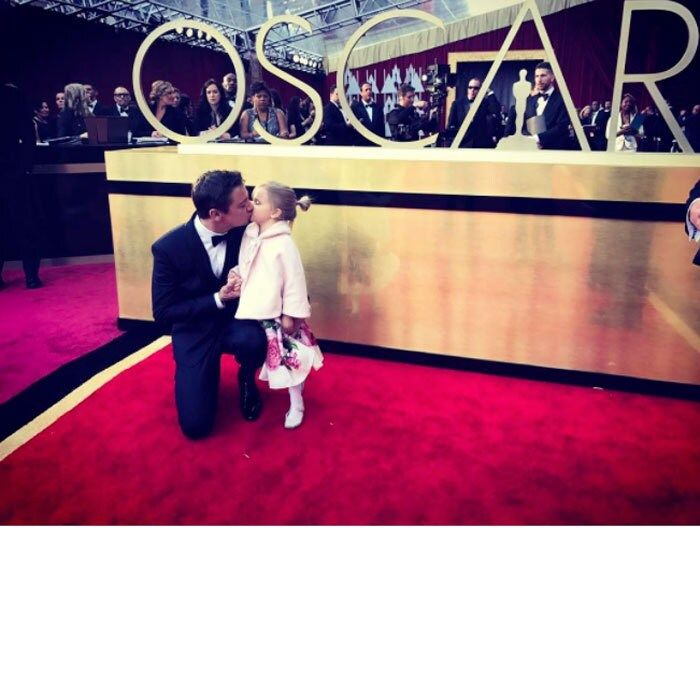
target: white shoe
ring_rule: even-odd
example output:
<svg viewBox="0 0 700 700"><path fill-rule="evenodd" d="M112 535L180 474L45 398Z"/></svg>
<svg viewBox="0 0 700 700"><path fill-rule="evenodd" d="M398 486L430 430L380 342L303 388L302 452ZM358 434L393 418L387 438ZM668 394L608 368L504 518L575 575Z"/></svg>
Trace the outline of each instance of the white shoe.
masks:
<svg viewBox="0 0 700 700"><path fill-rule="evenodd" d="M302 424L304 417L304 409L290 407L289 411L285 415L284 427L288 429L294 429L298 427Z"/></svg>

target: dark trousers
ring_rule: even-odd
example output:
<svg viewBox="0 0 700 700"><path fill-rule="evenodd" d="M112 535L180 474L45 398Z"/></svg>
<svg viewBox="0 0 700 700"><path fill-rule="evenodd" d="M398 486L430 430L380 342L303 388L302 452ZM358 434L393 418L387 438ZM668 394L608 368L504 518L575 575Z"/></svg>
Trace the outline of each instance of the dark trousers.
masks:
<svg viewBox="0 0 700 700"><path fill-rule="evenodd" d="M177 364L175 378L175 394L179 423L184 434L193 439L204 437L212 431L217 410L220 378L220 362L222 353L233 354L240 365L240 374L253 381L255 371L264 363L267 347L267 340L261 325L258 321L232 319L222 330L218 341L211 346L210 350L199 364L188 366Z"/></svg>
<svg viewBox="0 0 700 700"><path fill-rule="evenodd" d="M22 174L10 174L2 173L0 177L0 273L6 259L13 258L17 255L22 259L25 276L29 279L37 275L40 261L38 231L40 227L32 197L30 176Z"/></svg>

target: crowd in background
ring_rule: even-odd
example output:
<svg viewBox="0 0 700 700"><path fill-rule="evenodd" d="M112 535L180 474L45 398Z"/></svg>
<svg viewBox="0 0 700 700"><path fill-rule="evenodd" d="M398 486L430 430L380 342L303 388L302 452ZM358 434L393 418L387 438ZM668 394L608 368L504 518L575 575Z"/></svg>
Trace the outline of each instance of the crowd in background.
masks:
<svg viewBox="0 0 700 700"><path fill-rule="evenodd" d="M447 115L441 113L445 106L432 100L417 100L414 88L409 85L398 86L397 107L385 114L370 83L361 84L360 95L350 100L353 113L371 133L399 141L413 140L440 131L439 145L449 145L481 90L481 79L472 77L468 82L466 96L453 102ZM102 102L96 89L90 84L69 83L55 95L55 110L46 99L34 103L34 125L37 143L57 138L76 137L87 132L86 120L91 116L114 116L128 119L131 138L163 137L145 118L133 101L129 90L121 85L114 88L111 102ZM592 150L605 150L611 127L615 127L615 150L620 152L641 151L667 152L679 149L671 131L654 105L638 109L635 97L627 92L623 97L617 119L611 119L611 100L595 99L577 111L583 130ZM237 88L235 75L229 72L218 82L212 78L203 84L196 103L169 81L157 80L152 83L148 98L150 109L163 126L182 135L200 135L218 127L226 120L234 106ZM264 143L255 126L259 123L271 134L280 138L296 138L305 133L315 119L314 105L308 95L294 95L285 106L278 92L259 81L250 85L244 106L235 123L219 139ZM543 116L547 123L545 133L535 137L542 148L578 149L576 137L548 64L542 63L538 73L550 79L539 81L537 69L524 117ZM465 148L494 148L502 137L516 133L515 105L500 105L493 92L489 91L460 145ZM330 90L323 114L323 127L311 142L320 145L372 145L351 124L341 109L336 86ZM668 105L695 151L700 153L700 104L678 108ZM530 135L523 124L521 133Z"/></svg>

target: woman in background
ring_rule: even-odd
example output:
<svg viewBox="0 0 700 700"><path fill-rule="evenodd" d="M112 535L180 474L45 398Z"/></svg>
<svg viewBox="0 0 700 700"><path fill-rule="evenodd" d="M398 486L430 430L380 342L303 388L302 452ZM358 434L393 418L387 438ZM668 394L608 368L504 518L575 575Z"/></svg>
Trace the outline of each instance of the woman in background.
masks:
<svg viewBox="0 0 700 700"><path fill-rule="evenodd" d="M194 130L196 134L201 134L214 129L220 126L230 114L231 108L223 96L220 87L214 79L209 79L204 84L201 91L199 103L195 119ZM225 140L231 138L230 132L225 132L220 138Z"/></svg>
<svg viewBox="0 0 700 700"><path fill-rule="evenodd" d="M83 84L72 83L65 86L64 91L65 104L63 109L58 116L57 125L57 133L58 137L75 136L79 136L87 131L85 118L91 115L88 107Z"/></svg>

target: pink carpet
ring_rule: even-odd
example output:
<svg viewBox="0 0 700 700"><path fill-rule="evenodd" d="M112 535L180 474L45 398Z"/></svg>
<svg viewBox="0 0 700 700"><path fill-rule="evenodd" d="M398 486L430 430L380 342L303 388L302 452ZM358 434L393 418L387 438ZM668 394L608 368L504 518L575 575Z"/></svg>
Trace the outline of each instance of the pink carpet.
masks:
<svg viewBox="0 0 700 700"><path fill-rule="evenodd" d="M0 403L6 401L39 379L49 374L61 366L99 347L120 335L116 322L118 314L114 265L109 263L41 267L40 274L45 287L35 290L26 290L24 282L24 275L21 269L5 269L2 276L8 286L0 291L0 313L5 328L0 341Z"/></svg>

